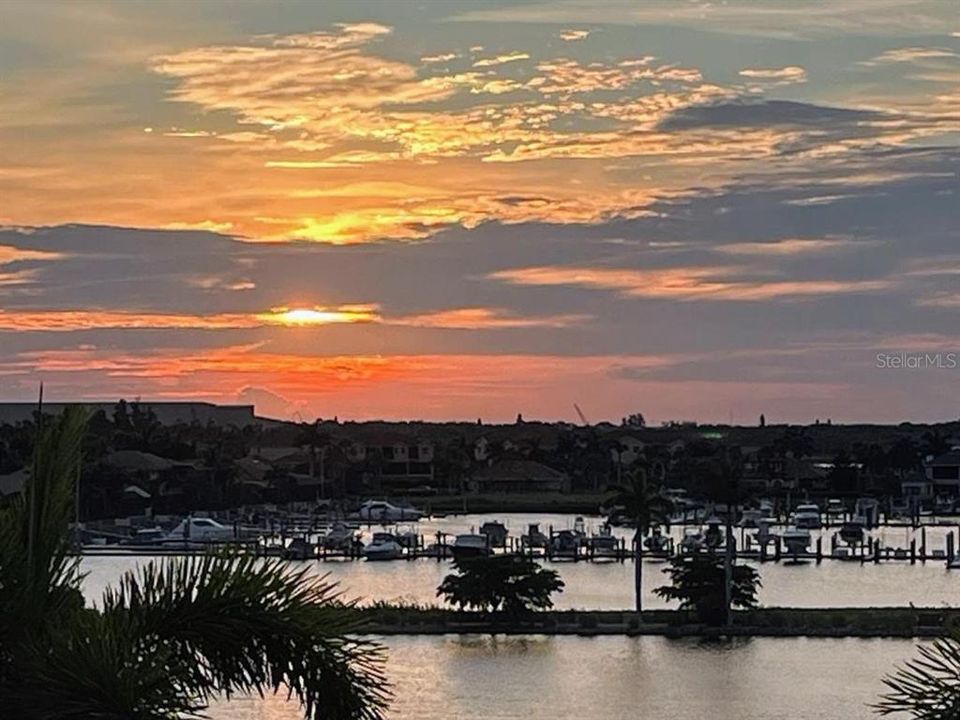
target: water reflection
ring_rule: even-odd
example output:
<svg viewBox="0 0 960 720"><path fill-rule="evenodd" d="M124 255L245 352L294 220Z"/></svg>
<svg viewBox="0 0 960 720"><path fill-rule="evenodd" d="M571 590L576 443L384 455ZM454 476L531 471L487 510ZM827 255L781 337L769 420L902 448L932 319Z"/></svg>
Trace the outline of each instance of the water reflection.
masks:
<svg viewBox="0 0 960 720"><path fill-rule="evenodd" d="M717 643L647 637L454 637L388 638L388 673L397 694L388 716L396 720L556 720L560 719L597 720L660 718L675 720L837 720L866 720L873 716L868 706L881 690L881 677L895 664L913 653L913 642L902 640L813 639L759 639ZM245 698L213 708L213 720L292 720L299 717L297 706L277 698L261 699Z"/></svg>

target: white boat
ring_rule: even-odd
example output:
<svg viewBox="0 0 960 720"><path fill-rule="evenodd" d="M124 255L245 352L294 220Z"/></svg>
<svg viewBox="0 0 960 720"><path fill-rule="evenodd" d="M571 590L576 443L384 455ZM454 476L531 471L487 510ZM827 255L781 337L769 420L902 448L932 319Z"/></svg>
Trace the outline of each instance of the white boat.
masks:
<svg viewBox="0 0 960 720"><path fill-rule="evenodd" d="M793 518L794 525L799 529L821 529L822 523L820 509L816 504L809 503L798 505L794 513Z"/></svg>
<svg viewBox="0 0 960 720"><path fill-rule="evenodd" d="M487 556L491 553L487 536L479 533L467 533L457 535L452 546L452 553L455 558Z"/></svg>
<svg viewBox="0 0 960 720"><path fill-rule="evenodd" d="M320 538L319 544L326 549L339 550L349 549L353 545L356 540L356 531L343 523L338 522L333 524L328 532Z"/></svg>
<svg viewBox="0 0 960 720"><path fill-rule="evenodd" d="M842 516L845 512L846 509L843 500L836 498L832 498L827 500L827 505L825 511L828 516Z"/></svg>
<svg viewBox="0 0 960 720"><path fill-rule="evenodd" d="M784 531L781 536L786 552L792 555L797 555L808 551L811 541L811 534L807 528L791 527Z"/></svg>
<svg viewBox="0 0 960 720"><path fill-rule="evenodd" d="M506 527L503 523L496 521L489 521L482 524L479 531L480 534L486 536L491 547L504 547L509 533Z"/></svg>
<svg viewBox="0 0 960 720"><path fill-rule="evenodd" d="M158 526L150 528L144 528L137 531L132 537L122 540L120 544L125 545L151 545L160 543L168 539L168 533Z"/></svg>
<svg viewBox="0 0 960 720"><path fill-rule="evenodd" d="M385 501L367 501L359 508L358 515L361 520L368 522L394 522L417 521L422 517L422 513L415 508L395 505Z"/></svg>
<svg viewBox="0 0 960 720"><path fill-rule="evenodd" d="M188 517L180 522L165 538L165 542L207 542L226 541L234 539L234 529L209 518Z"/></svg>
<svg viewBox="0 0 960 720"><path fill-rule="evenodd" d="M362 553L368 561L375 561L392 560L400 558L403 554L403 548L393 535L389 533L374 533L370 544L363 548Z"/></svg>

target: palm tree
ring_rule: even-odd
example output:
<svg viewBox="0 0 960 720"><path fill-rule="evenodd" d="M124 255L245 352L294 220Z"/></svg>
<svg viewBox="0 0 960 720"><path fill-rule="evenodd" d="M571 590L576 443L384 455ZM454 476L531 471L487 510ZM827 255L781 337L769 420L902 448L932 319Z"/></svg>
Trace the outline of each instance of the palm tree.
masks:
<svg viewBox="0 0 960 720"><path fill-rule="evenodd" d="M636 529L633 537L635 594L636 612L642 621L642 539L650 527L665 521L669 508L669 503L662 493L658 482L649 478L650 474L647 467L638 466L623 473L621 483L611 487L612 496L606 504L622 507L625 515L633 520Z"/></svg>
<svg viewBox="0 0 960 720"><path fill-rule="evenodd" d="M907 714L917 720L953 720L960 716L960 633L955 632L952 636L939 639L928 645L918 646L919 658L911 660L893 674L883 680L889 690L874 708L880 715Z"/></svg>
<svg viewBox="0 0 960 720"><path fill-rule="evenodd" d="M73 508L73 485L78 470L85 419L81 411L68 410L39 432L26 497L0 509L0 695L9 716L31 720L98 718L102 720L165 720L199 716L214 696L285 689L298 700L307 718L380 719L389 693L382 671L383 648L352 635L358 628L353 604L341 600L334 585L288 569L278 561L261 562L251 557L215 555L148 564L123 576L116 588L107 590L97 608L84 608L78 558L69 555L68 531Z"/></svg>

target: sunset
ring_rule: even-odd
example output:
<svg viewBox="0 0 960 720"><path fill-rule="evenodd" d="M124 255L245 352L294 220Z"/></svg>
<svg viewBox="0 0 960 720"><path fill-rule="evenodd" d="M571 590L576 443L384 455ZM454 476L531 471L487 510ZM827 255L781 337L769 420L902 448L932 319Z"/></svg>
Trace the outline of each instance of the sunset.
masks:
<svg viewBox="0 0 960 720"><path fill-rule="evenodd" d="M0 0L0 714L13 720L636 720L958 720L960 714L960 8L957 0Z"/></svg>
<svg viewBox="0 0 960 720"><path fill-rule="evenodd" d="M569 421L576 401L598 419L617 418L640 404L656 420L752 418L764 410L781 420L945 419L955 414L942 371L892 376L873 367L880 350L947 351L957 348L957 159L960 26L951 2L774 4L756 13L749 4L604 3L7 3L3 7L0 144L0 394L29 400L41 380L60 399L190 396L225 402L261 397L268 415L505 420L517 414ZM314 372L334 362L361 366L373 361L392 371L362 380ZM242 359L227 374L210 362L224 356ZM132 376L119 357L138 359Z"/></svg>

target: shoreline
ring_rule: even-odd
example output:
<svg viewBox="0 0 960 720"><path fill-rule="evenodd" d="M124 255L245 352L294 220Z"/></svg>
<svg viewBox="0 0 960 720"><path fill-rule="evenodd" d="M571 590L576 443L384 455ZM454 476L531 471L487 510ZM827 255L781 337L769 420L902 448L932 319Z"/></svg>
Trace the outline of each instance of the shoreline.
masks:
<svg viewBox="0 0 960 720"><path fill-rule="evenodd" d="M406 635L569 635L586 637L614 635L712 639L738 637L892 638L935 638L945 636L955 627L960 627L960 608L766 608L734 611L733 625L729 627L711 627L696 621L691 612L676 610L652 610L643 612L644 623L640 624L632 611L599 611L575 610L534 612L523 618L496 618L486 613L430 607L377 605L357 608L363 620L363 635L401 636Z"/></svg>

